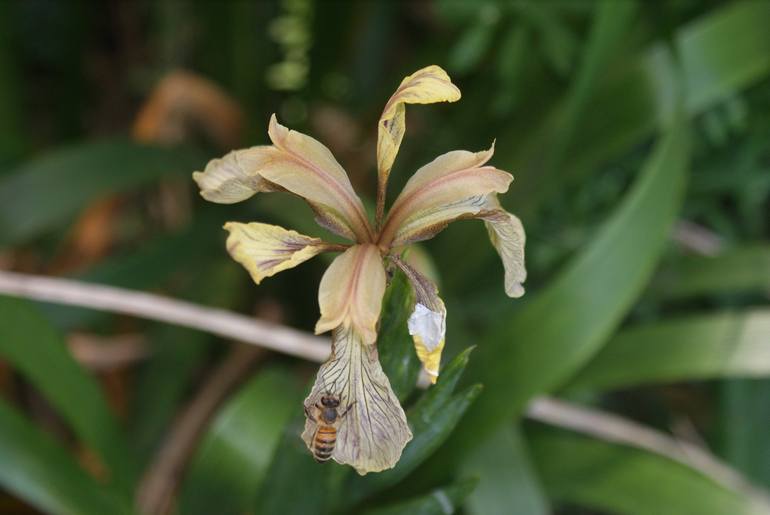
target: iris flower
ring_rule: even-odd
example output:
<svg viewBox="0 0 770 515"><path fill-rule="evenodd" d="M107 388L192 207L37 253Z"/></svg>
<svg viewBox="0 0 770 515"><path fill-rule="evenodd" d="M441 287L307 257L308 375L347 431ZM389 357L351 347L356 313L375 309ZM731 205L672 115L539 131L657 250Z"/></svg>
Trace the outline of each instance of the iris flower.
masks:
<svg viewBox="0 0 770 515"><path fill-rule="evenodd" d="M454 151L441 155L415 172L388 211L384 210L387 181L405 132L405 105L457 101L462 94L442 68L430 65L405 78L385 106L378 125L377 163L378 175L375 223L370 220L344 169L325 146L313 138L284 127L272 115L268 131L272 144L233 151L192 175L206 200L226 204L244 201L259 192L287 191L306 199L321 226L351 241L350 245L333 244L270 224L228 222L224 227L229 233L226 250L246 268L257 285L265 278L295 266L323 252L340 252L323 275L318 294L321 315L315 328L316 333L332 332L332 354L321 367L305 405L310 412L324 394L338 397L342 416L337 423L337 440L331 457L338 463L352 465L361 474L393 468L412 435L403 410L379 362L376 341L382 301L387 281L386 267L399 267L409 279L415 294L415 305L407 325L426 374L435 382L445 341L446 309L434 283L399 257L408 245L431 238L455 220L473 218L483 220L504 267L506 294L513 298L523 295L525 234L518 218L502 209L496 195L507 191L513 176L488 164L495 147L478 152ZM308 417L302 437L310 448L317 423Z"/></svg>

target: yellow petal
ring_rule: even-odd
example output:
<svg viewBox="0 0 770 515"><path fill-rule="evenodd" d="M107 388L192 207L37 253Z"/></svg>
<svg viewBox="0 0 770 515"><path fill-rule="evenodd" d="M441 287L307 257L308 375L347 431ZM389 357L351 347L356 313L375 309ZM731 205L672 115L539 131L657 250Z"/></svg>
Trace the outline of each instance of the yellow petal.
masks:
<svg viewBox="0 0 770 515"><path fill-rule="evenodd" d="M296 131L290 130L278 123L274 114L270 119L269 135L280 156L259 172L264 178L308 200L320 216L328 219L323 222L331 225L330 230L340 229L346 232L345 236L363 242L372 241L372 231L360 199L354 191L346 173L328 149L317 140Z"/></svg>
<svg viewBox="0 0 770 515"><path fill-rule="evenodd" d="M510 174L485 164L493 155L494 145L488 150L475 153L464 151L455 151L444 154L421 168L412 176L393 205L383 227L380 245L396 247L430 238L446 226L450 221L463 217L472 216L480 212L483 208L486 197L491 193L501 193L506 191L513 178Z"/></svg>
<svg viewBox="0 0 770 515"><path fill-rule="evenodd" d="M361 201L355 193L345 172L326 147L314 139L280 125L273 114L270 122L269 133L274 146L260 146L232 152L223 158L211 161L203 172L194 172L193 177L200 187L202 196L208 200L221 203L232 203L244 200L258 192L279 190L288 191L304 198L312 207L320 224L339 235L361 242L372 241L372 231Z"/></svg>
<svg viewBox="0 0 770 515"><path fill-rule="evenodd" d="M376 327L386 286L386 275L378 248L371 244L352 246L334 260L323 276L319 289L319 303L321 316L315 328L316 334L337 328L338 326L353 327L366 343L371 344L376 341L377 333Z"/></svg>
<svg viewBox="0 0 770 515"><path fill-rule="evenodd" d="M507 296L515 298L520 297L525 293L522 284L526 279L525 256L525 248L526 236L521 222L516 216L503 210L495 196L490 196L487 200L486 211L480 218L484 220L491 241L501 258L505 272L505 289Z"/></svg>
<svg viewBox="0 0 770 515"><path fill-rule="evenodd" d="M393 262L405 273L415 293L415 307L408 320L408 329L413 338L416 352L422 364L432 383L436 382L439 372L441 356L445 344L446 322L446 309L444 303L438 294L438 290L434 283L401 259L393 257Z"/></svg>
<svg viewBox="0 0 770 515"><path fill-rule="evenodd" d="M230 204L246 200L258 192L273 191L277 189L267 181L259 174L259 170L269 163L273 152L271 146L257 146L251 148L233 151L221 158L210 161L203 172L193 172L193 178L199 186L202 196L207 200L218 203Z"/></svg>
<svg viewBox="0 0 770 515"><path fill-rule="evenodd" d="M328 249L329 245L319 239L303 235L294 231L284 229L278 226L261 223L252 223L246 224L233 222L229 222L223 227L230 233L227 240L227 249L233 258L247 269L256 284L260 283L263 278L272 276L279 272L296 266L303 262Z"/></svg>
<svg viewBox="0 0 770 515"><path fill-rule="evenodd" d="M398 462L404 447L412 438L405 414L380 365L376 345L369 345L351 328L338 327L333 334L333 347L330 359L321 366L312 390L304 403L307 412L315 415L322 396L332 396L339 399L338 418L333 425L337 430L336 442L331 456L337 463L352 465L360 475L392 468ZM315 421L307 417L302 437L312 453L313 437L318 427L318 417L314 415Z"/></svg>
<svg viewBox="0 0 770 515"><path fill-rule="evenodd" d="M378 180L380 187L383 191L405 132L405 104L426 104L440 102L453 102L460 99L461 93L443 69L438 66L433 65L424 68L403 79L399 87L387 102L380 119L378 126L378 143L377 148L378 170Z"/></svg>

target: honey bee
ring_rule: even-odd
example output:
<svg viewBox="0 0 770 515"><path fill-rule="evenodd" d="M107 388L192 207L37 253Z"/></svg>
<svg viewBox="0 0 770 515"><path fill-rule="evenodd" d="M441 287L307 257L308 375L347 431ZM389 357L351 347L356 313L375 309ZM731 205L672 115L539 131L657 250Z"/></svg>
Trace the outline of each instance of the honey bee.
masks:
<svg viewBox="0 0 770 515"><path fill-rule="evenodd" d="M326 394L321 397L320 402L314 405L312 411L305 406L305 412L308 418L317 424L315 432L313 435L311 452L315 460L321 463L328 461L331 457L336 443L337 431L337 427L339 423L350 410L354 403L351 403L341 415L338 411L340 400L336 395Z"/></svg>

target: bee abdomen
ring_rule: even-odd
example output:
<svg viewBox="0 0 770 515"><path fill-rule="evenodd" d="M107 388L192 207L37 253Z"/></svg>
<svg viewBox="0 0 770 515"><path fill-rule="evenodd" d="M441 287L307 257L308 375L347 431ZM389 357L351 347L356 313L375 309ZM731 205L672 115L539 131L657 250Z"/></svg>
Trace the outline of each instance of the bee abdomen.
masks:
<svg viewBox="0 0 770 515"><path fill-rule="evenodd" d="M332 427L322 427L318 429L314 439L313 452L314 458L319 462L324 462L329 460L333 452L336 441L336 430Z"/></svg>

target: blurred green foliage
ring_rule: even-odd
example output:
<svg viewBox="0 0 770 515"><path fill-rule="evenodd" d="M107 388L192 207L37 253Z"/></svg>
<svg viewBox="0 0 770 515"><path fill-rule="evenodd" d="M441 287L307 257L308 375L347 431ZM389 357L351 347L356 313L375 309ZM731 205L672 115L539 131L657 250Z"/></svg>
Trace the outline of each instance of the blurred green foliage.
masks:
<svg viewBox="0 0 770 515"><path fill-rule="evenodd" d="M255 286L224 252L223 221L274 221L308 234L308 209L283 193L227 207L199 200L188 174L233 146L264 144L270 113L330 146L370 205L376 186L374 146L377 119L384 103L403 76L429 63L444 66L464 93L461 103L410 109L409 129L392 175L394 192L427 159L455 148L478 150L497 140L494 164L516 176L503 205L523 219L527 234L528 294L515 302L503 295L502 269L479 223L457 224L427 244L449 312L446 357L438 383L425 391L414 388L418 367L405 326L412 294L398 273L385 298L379 346L384 369L405 406L414 437L394 470L360 477L342 466L315 464L300 441L302 388L317 366L281 356L266 356L217 410L179 474L175 508L180 513L384 513L716 515L770 513L770 396L770 2L765 0L427 1L422 2L277 0L86 2L29 1L0 3L0 267L152 291L212 306L268 317L310 331L317 316L315 288L325 263L322 257ZM19 503L0 501L0 513L26 510L83 515L138 512L135 496L144 470L160 452L177 413L192 400L223 354L223 343L208 334L80 309L0 297L0 488ZM741 482L729 483L660 453L526 420L528 403L544 393L609 410L709 448ZM236 101L242 118L228 144L210 134L230 124L216 109L192 121L192 128L174 138L140 138L136 123L159 81L180 68L210 80ZM124 333L141 335L150 351L140 362L91 374L65 344L74 333L106 339Z"/></svg>

